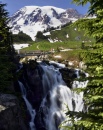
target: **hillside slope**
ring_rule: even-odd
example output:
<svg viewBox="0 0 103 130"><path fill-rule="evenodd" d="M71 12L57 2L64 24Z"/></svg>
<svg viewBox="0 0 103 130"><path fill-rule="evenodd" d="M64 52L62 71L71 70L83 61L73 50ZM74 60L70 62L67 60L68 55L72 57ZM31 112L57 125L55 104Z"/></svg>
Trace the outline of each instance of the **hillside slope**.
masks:
<svg viewBox="0 0 103 130"><path fill-rule="evenodd" d="M60 29L53 30L49 32L44 33L44 36L45 34L48 38L48 39L51 43L56 42L63 42L66 41L64 42L73 41L82 42L83 41L87 42L87 41L91 42L95 40L94 39L90 37L84 35L84 31L78 31L78 29L72 26L72 24L68 25L67 25L63 27Z"/></svg>

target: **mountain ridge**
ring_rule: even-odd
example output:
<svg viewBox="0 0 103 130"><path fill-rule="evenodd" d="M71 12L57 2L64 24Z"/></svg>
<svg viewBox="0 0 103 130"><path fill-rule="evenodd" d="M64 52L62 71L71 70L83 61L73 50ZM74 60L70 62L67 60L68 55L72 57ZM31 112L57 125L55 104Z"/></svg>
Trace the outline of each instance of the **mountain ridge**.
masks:
<svg viewBox="0 0 103 130"><path fill-rule="evenodd" d="M15 34L20 33L18 32L22 31L28 35L35 41L35 37L38 31L43 31L47 29L48 28L54 27L55 28L59 26L61 26L71 21L73 22L83 17L81 14L79 14L77 10L71 8L66 10L64 9L52 6L25 6L19 10L11 16L9 26L12 26L11 32L12 30L13 34Z"/></svg>

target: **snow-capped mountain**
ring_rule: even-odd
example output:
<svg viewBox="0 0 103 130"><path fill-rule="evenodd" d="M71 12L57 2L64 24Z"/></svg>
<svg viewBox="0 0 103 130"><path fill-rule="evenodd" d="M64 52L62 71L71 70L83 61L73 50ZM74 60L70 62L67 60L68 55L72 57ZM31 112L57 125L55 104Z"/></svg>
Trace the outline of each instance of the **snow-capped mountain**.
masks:
<svg viewBox="0 0 103 130"><path fill-rule="evenodd" d="M16 34L20 31L22 31L28 35L34 40L35 40L35 37L38 31L43 31L48 28L62 26L64 24L68 23L70 21L75 21L79 18L83 16L81 15L77 12L77 11L73 9L69 9L65 10L61 8L59 8L52 6L45 6L41 7L37 6L26 6L24 7L19 10L12 16L11 15L11 20L9 24L11 27L12 25L12 27L11 31L15 34Z"/></svg>

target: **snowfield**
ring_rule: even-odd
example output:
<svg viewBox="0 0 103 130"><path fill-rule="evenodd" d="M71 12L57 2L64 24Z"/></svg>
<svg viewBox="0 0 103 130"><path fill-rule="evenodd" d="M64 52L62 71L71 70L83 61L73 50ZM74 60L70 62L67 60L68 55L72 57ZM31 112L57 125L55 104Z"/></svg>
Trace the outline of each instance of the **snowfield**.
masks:
<svg viewBox="0 0 103 130"><path fill-rule="evenodd" d="M28 47L30 45L26 43L24 44L15 44L13 45L15 50L17 50Z"/></svg>

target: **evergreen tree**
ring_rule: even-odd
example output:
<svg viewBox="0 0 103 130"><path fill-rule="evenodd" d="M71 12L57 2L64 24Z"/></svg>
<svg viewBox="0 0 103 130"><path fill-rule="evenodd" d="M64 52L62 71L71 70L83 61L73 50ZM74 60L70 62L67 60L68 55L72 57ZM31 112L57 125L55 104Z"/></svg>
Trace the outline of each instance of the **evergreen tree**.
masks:
<svg viewBox="0 0 103 130"><path fill-rule="evenodd" d="M103 25L103 5L102 0L72 0L79 5L80 4L84 5L88 3L88 2L90 3L90 7L89 8L87 17L86 17L77 21L76 23L75 21L75 25L80 29L84 29L86 34L86 35L93 36L96 40L96 42L103 42L103 32L102 34L103 29L102 31ZM89 20L88 16L91 16L89 15L94 16L96 17L94 18L90 18Z"/></svg>
<svg viewBox="0 0 103 130"><path fill-rule="evenodd" d="M69 115L69 118L67 118L67 122L71 120L72 124L71 126L63 126L68 130L103 130L103 29L103 4L101 0L73 0L75 3L85 5L88 1L90 4L90 8L89 6L88 14L94 15L97 17L89 19L88 18L82 19L76 22L75 25L79 28L84 28L82 29L86 30L86 34L91 35L96 39L96 43L94 43L94 45L84 52L82 53L81 57L85 63L87 67L85 71L89 73L89 77L87 78L89 82L86 88L82 89L78 89L77 91L82 91L83 89L84 95L84 103L86 107L86 111L78 112L73 112L68 110L67 115Z"/></svg>
<svg viewBox="0 0 103 130"><path fill-rule="evenodd" d="M2 49L2 51L6 54L11 54L11 56L13 52L14 54L14 50L12 42L11 32L9 30L11 29L7 26L9 21L8 14L8 12L3 8L7 5L5 4L0 3L0 49Z"/></svg>
<svg viewBox="0 0 103 130"><path fill-rule="evenodd" d="M48 37L43 35L44 34L40 31L38 31L36 36L37 40L47 40Z"/></svg>
<svg viewBox="0 0 103 130"><path fill-rule="evenodd" d="M28 43L26 42L32 42L32 40L30 36L26 34L21 31L17 34L12 34L13 40L13 42L22 43L26 43L24 42Z"/></svg>
<svg viewBox="0 0 103 130"><path fill-rule="evenodd" d="M10 29L8 26L9 19L8 18L8 13L5 9L6 4L4 4L0 3L0 91L4 91L2 92L6 91L8 86L10 86L10 85L12 81L13 75L12 73L13 69L12 67L14 66L13 63L15 51L14 50L12 40Z"/></svg>

